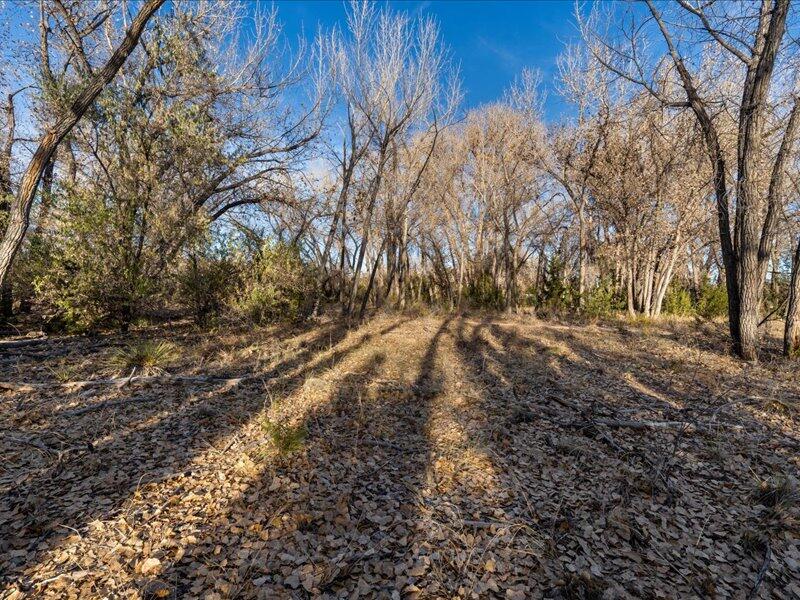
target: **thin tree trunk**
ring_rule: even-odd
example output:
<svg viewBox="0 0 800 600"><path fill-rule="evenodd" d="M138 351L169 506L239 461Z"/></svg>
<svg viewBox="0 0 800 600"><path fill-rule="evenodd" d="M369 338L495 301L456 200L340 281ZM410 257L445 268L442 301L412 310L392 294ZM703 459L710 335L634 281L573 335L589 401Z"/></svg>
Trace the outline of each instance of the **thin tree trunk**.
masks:
<svg viewBox="0 0 800 600"><path fill-rule="evenodd" d="M400 271L398 275L398 282L399 304L400 310L405 309L410 266L408 252L408 229L409 225L407 211L404 215L403 226L400 249L399 264Z"/></svg>
<svg viewBox="0 0 800 600"><path fill-rule="evenodd" d="M578 301L579 307L583 307L586 286L585 282L586 278L585 251L585 240L586 236L585 227L584 206L582 201L578 209L579 238L578 253Z"/></svg>
<svg viewBox="0 0 800 600"><path fill-rule="evenodd" d="M800 353L800 236L792 260L791 276L789 290L787 311L785 323L783 352L788 357L797 357Z"/></svg>
<svg viewBox="0 0 800 600"><path fill-rule="evenodd" d="M376 256L365 293L362 302L359 313L359 320L363 320L365 314L368 301L375 279L378 268L383 251L386 244L386 237L384 239L376 255Z"/></svg>
<svg viewBox="0 0 800 600"><path fill-rule="evenodd" d="M678 234L676 241L676 245L671 256L666 268L659 281L653 309L653 315L657 317L661 315L665 295L673 277L674 269L678 255L680 251L680 237Z"/></svg>

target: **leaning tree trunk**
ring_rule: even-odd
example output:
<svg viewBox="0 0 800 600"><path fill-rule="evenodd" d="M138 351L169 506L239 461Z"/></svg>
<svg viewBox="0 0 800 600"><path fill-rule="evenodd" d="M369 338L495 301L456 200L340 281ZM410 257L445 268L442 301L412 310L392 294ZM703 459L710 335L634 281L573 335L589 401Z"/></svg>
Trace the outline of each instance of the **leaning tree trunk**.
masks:
<svg viewBox="0 0 800 600"><path fill-rule="evenodd" d="M14 259L20 247L29 225L31 209L39 182L58 145L78 122L107 84L111 81L135 48L148 21L166 0L147 0L134 19L123 40L114 52L106 64L89 79L68 110L42 138L22 177L19 188L10 210L9 221L0 246L0 287L5 282Z"/></svg>
<svg viewBox="0 0 800 600"><path fill-rule="evenodd" d="M313 318L318 317L323 290L329 278L328 271L328 263L332 249L340 219L344 224L350 182L354 165L352 160L343 172L342 185L325 242L316 283L315 295L312 313ZM341 268L341 273L343 277L344 269ZM344 250L344 242L342 246Z"/></svg>
<svg viewBox="0 0 800 600"><path fill-rule="evenodd" d="M656 293L653 310L653 315L657 317L660 316L665 296L672 279L677 258L681 248L681 233L677 230L675 238L675 244L670 258L665 269L660 278L656 289Z"/></svg>

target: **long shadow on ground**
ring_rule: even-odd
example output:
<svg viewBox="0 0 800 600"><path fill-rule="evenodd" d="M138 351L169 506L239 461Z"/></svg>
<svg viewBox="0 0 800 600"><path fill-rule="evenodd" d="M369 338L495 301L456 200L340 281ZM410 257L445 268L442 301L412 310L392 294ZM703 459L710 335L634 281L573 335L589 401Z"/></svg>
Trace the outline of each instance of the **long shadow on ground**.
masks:
<svg viewBox="0 0 800 600"><path fill-rule="evenodd" d="M791 554L790 532L797 528L754 500L755 480L792 472L791 454L777 455L769 448L753 449L752 438L728 427L709 433L608 428L591 423L596 417L631 419L631 412L658 413L657 419L687 418L692 413L673 406L668 400L690 406L696 391L679 388L666 368L653 370L639 382L621 378L611 366L629 364L636 359L628 352L606 350L602 344L588 344L575 335L550 335L535 339L517 334L516 327L482 323L474 328L472 336L459 335L462 357L484 380L494 407L502 407L505 399L507 428L500 440L489 431L475 431L475 437L486 440L494 456L500 457L499 472L512 472L517 463L524 465L519 480L537 511L540 526L549 539L549 550L541 558L537 592L558 598L609 590L641 598L670 589L680 597L709 594L709 590L727 594L750 589L764 560L764 548L751 541L752 534L772 536L772 549ZM787 566L773 565L761 593L783 589L794 577ZM749 431L763 429L760 421L743 419ZM559 401L566 401L579 408L575 411ZM638 365L643 373L653 365Z"/></svg>
<svg viewBox="0 0 800 600"><path fill-rule="evenodd" d="M744 418L745 429L721 428L707 433L619 428L600 425L598 419L687 419L702 411L686 410L711 389L687 383L661 356L643 359L628 347L589 342L590 330L563 331L543 325L530 330L498 319L471 320L464 318L422 321L435 324L421 335L420 321L398 320L374 334L329 327L314 332L303 349L273 366L259 383L181 401L167 409L142 414L139 426L0 493L0 539L29 553L12 564L3 584L20 576L71 531L86 532L90 523L118 517L130 497L148 497L145 481L174 479L174 497L162 506L146 506L125 519L142 540L168 535L174 542L157 550L162 569L154 575L136 573L134 585L146 595L198 596L211 591L225 597L286 598L368 596L538 598L633 597L731 595L749 590L764 559L763 544L747 531L770 537L774 558L761 590L762 598L785 588L794 578L787 562L798 527L753 500L754 479L792 472L791 454L752 444L745 431L763 430L764 424ZM308 431L300 450L277 454L258 421L267 399L266 418ZM217 483L195 472L195 459L225 440L216 465ZM122 590L93 588L92 595L114 595ZM68 507L54 502L61 494L74 500Z"/></svg>
<svg viewBox="0 0 800 600"><path fill-rule="evenodd" d="M0 493L0 537L3 553L11 559L3 564L2 583L28 588L24 573L35 566L39 556L56 548L64 537L83 530L92 522L106 520L120 513L129 498L142 492L148 483L183 477L190 484L195 457L240 428L264 407L265 397L264 390L277 380L284 394L302 384L306 377L326 366L314 360L317 354L344 339L348 329L337 324L319 328L296 354L279 361L258 380L251 380L234 387L203 393L192 393L179 387L170 391L180 399L168 407L161 405L136 413L140 424L130 423L123 433L117 434L113 411L91 415L105 424L106 437L89 449L74 453L22 481L4 481ZM353 345L335 351L324 358L335 362L358 347L365 339L358 339ZM63 427L63 421L56 416L43 429ZM133 526L147 515L134 515L129 516Z"/></svg>
<svg viewBox="0 0 800 600"><path fill-rule="evenodd" d="M336 372L321 371L294 395L297 404L286 410L307 427L308 436L301 451L283 456L271 451L254 469L256 476L237 496L228 499L213 523L206 523L194 533L199 542L187 549L181 560L175 561L159 577L171 594L180 597L214 589L225 596L281 598L364 593L388 597L411 581L409 573L417 566L412 560L414 532L409 526L430 458L426 428L431 401L441 389L436 365L438 344L447 326L445 321L427 342L418 364L416 357L406 357L418 370L387 379L388 353L399 348L381 344L382 338L395 331L401 337L403 321L379 331L379 336L357 356L344 358ZM280 403L292 403L291 390ZM213 577L204 565L215 565ZM236 531L230 530L233 523L242 524Z"/></svg>

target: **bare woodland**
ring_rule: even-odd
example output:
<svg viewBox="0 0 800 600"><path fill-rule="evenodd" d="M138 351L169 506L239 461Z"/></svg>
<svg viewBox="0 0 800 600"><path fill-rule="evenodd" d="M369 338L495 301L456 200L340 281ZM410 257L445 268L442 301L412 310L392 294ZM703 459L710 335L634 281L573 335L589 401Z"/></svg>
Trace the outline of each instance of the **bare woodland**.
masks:
<svg viewBox="0 0 800 600"><path fill-rule="evenodd" d="M0 598L800 598L800 377L800 55L797 5L787 0L588 3L574 7L581 42L562 49L555 82L524 70L492 104L466 108L457 64L434 19L391 5L352 2L341 25L291 40L282 29L280 7L226 1L0 0L0 588ZM557 120L545 116L545 93L558 93L566 109Z"/></svg>

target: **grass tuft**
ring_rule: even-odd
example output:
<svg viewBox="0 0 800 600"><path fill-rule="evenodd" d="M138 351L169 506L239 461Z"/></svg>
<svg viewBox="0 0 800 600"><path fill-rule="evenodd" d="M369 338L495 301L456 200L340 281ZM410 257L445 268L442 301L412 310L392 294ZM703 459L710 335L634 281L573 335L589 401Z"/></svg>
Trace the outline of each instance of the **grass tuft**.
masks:
<svg viewBox="0 0 800 600"><path fill-rule="evenodd" d="M769 508L776 509L788 508L795 504L800 497L798 491L796 482L791 478L784 476L778 476L760 482L753 495L755 502L763 505Z"/></svg>
<svg viewBox="0 0 800 600"><path fill-rule="evenodd" d="M743 531L740 540L740 544L744 550L752 554L763 553L767 545L767 539L764 533L751 529L747 529Z"/></svg>
<svg viewBox="0 0 800 600"><path fill-rule="evenodd" d="M304 425L292 426L280 422L272 421L265 417L261 422L261 426L264 431L269 437L272 444L280 455L289 455L301 449L308 432Z"/></svg>
<svg viewBox="0 0 800 600"><path fill-rule="evenodd" d="M119 372L126 373L135 369L143 374L160 371L169 363L177 358L178 350L173 344L166 342L143 341L138 343L131 344L114 352L109 360L110 367Z"/></svg>

